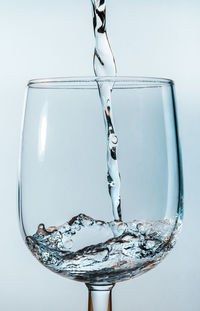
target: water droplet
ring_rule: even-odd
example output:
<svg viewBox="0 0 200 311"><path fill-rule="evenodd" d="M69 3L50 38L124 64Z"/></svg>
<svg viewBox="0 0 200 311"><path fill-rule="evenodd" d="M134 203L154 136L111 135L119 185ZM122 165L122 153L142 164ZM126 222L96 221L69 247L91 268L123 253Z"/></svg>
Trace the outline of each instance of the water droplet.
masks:
<svg viewBox="0 0 200 311"><path fill-rule="evenodd" d="M57 263L57 259L54 257L51 258L51 263L52 265L56 265Z"/></svg>
<svg viewBox="0 0 200 311"><path fill-rule="evenodd" d="M73 243L72 239L67 236L63 236L62 242L59 242L57 246L59 248L64 250L68 250L72 248L73 244Z"/></svg>
<svg viewBox="0 0 200 311"><path fill-rule="evenodd" d="M148 249L152 249L155 245L155 241L151 240L147 240L146 243L145 248Z"/></svg>
<svg viewBox="0 0 200 311"><path fill-rule="evenodd" d="M143 224L142 223L138 223L137 226L138 231L142 234L146 233L145 232L145 228Z"/></svg>
<svg viewBox="0 0 200 311"><path fill-rule="evenodd" d="M112 139L112 143L115 144L119 143L118 142L118 137L115 135L113 135Z"/></svg>
<svg viewBox="0 0 200 311"><path fill-rule="evenodd" d="M44 262L48 261L49 257L49 253L45 251L43 252L42 253L42 259Z"/></svg>

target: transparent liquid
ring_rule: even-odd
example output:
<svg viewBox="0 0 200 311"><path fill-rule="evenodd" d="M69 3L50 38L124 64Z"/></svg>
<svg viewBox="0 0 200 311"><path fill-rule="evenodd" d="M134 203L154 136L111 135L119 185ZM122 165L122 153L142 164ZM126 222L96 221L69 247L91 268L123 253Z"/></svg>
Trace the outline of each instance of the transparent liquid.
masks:
<svg viewBox="0 0 200 311"><path fill-rule="evenodd" d="M107 142L107 176L108 190L111 198L112 204L113 216L115 220L122 220L121 208L120 185L120 176L117 158L117 154L118 138L115 131L112 109L111 95L113 86L113 82L97 82L101 104L102 105L104 121L105 125ZM100 77L103 76L116 76L117 73L115 60L113 55L107 34L106 29L106 0L92 0L93 14L93 24L95 40L95 45L93 65L95 75Z"/></svg>
<svg viewBox="0 0 200 311"><path fill-rule="evenodd" d="M159 263L172 248L175 242L174 226L177 225L175 219L148 222L146 221L139 221L125 222L117 221L105 222L80 214L69 221L58 227L51 227L47 228L42 224L39 225L36 233L32 236L26 238L27 245L37 259L46 267L63 276L85 282L114 282L136 276L152 268Z"/></svg>

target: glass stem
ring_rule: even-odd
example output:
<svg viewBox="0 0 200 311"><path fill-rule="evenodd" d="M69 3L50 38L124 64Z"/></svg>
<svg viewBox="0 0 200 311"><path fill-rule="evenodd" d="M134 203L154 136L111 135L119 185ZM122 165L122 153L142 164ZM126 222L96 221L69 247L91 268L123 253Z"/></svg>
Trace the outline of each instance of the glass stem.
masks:
<svg viewBox="0 0 200 311"><path fill-rule="evenodd" d="M88 311L112 311L112 299L111 295L112 293L112 289L114 286L114 284L104 285L98 285L86 284L86 287L87 285L89 291L88 302Z"/></svg>

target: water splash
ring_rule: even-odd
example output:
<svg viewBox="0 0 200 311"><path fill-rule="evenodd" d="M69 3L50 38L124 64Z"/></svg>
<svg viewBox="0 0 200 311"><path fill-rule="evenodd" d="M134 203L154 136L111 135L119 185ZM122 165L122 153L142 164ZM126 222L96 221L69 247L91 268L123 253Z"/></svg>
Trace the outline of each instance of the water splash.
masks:
<svg viewBox="0 0 200 311"><path fill-rule="evenodd" d="M78 216L74 217L69 221L58 227L50 227L46 229L44 225L40 224L36 233L32 236L27 236L26 241L28 246L34 255L44 266L61 275L86 282L91 281L97 282L104 281L115 281L126 279L143 273L158 264L174 246L175 240L174 228L176 220L175 218L157 221L140 221L124 222L116 221L106 222L94 219L83 214L79 214Z"/></svg>

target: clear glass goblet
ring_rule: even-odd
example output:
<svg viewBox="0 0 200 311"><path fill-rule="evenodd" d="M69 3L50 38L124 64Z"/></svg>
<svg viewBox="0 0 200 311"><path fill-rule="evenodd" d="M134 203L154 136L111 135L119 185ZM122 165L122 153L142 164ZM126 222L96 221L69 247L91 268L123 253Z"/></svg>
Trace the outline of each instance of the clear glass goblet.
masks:
<svg viewBox="0 0 200 311"><path fill-rule="evenodd" d="M89 311L111 311L111 291L115 283L135 277L155 267L174 246L177 234L182 224L183 208L183 190L179 141L173 84L171 80L154 78L114 77L74 78L31 80L28 84L21 147L19 183L19 216L22 235L26 244L34 256L47 268L61 276L86 283L89 290ZM111 203L106 180L106 138L98 89L100 85L113 85L112 94L112 108L118 140L117 156L121 179L121 198L122 220L113 219Z"/></svg>

